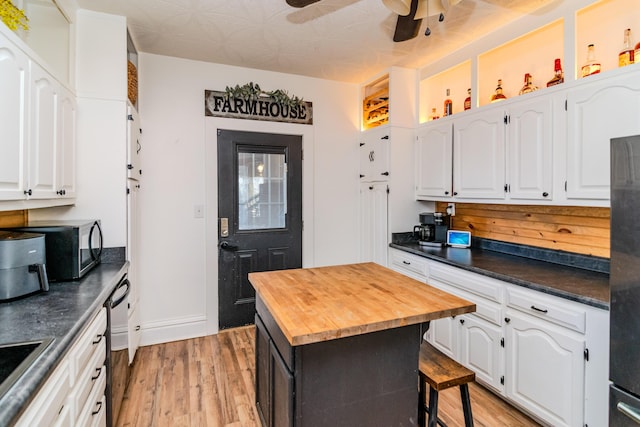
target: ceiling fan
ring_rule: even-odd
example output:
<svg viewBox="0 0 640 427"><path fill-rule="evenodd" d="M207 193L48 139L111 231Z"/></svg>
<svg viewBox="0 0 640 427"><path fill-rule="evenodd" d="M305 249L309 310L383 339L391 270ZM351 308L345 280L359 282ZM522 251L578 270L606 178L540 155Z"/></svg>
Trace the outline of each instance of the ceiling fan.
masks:
<svg viewBox="0 0 640 427"><path fill-rule="evenodd" d="M398 15L395 31L393 37L393 42L400 42L409 40L415 38L418 34L421 25L422 19L431 16L438 15L441 23L444 19L444 13L452 6L460 2L462 0L382 0L383 4L390 10ZM302 8L317 2L321 0L285 0L291 7ZM428 26L425 33L426 37L431 33Z"/></svg>

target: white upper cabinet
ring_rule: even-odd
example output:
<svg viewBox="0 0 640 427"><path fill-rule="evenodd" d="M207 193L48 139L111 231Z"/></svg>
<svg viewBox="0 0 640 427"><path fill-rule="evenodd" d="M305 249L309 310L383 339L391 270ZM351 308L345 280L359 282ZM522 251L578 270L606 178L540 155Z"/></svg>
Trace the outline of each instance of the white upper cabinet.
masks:
<svg viewBox="0 0 640 427"><path fill-rule="evenodd" d="M49 74L36 64L32 62L31 75L31 119L29 123L28 164L28 194L30 198L51 198L55 197L56 163L55 147L56 143L56 115L59 92L59 87L56 81Z"/></svg>
<svg viewBox="0 0 640 427"><path fill-rule="evenodd" d="M441 120L443 121L420 127L418 131L416 147L416 198L447 197L452 197L452 189L453 135L452 124L450 120Z"/></svg>
<svg viewBox="0 0 640 427"><path fill-rule="evenodd" d="M610 192L610 138L640 134L640 72L622 73L629 70L620 70L609 78L588 77L596 80L569 91L567 95L568 128L567 165L567 199L599 199L608 200Z"/></svg>
<svg viewBox="0 0 640 427"><path fill-rule="evenodd" d="M454 132L453 193L456 198L465 199L499 199L504 198L505 172L505 155L504 112L500 108L468 114L454 123Z"/></svg>
<svg viewBox="0 0 640 427"><path fill-rule="evenodd" d="M510 199L540 200L551 200L553 191L553 160L552 156L553 142L553 130L552 126L553 108L552 98L543 96L519 103L512 104L509 109L507 119L507 150L508 154L507 171L508 180L507 185L508 194Z"/></svg>
<svg viewBox="0 0 640 427"><path fill-rule="evenodd" d="M388 127L370 129L362 133L360 143L360 178L361 182L366 182L387 181L389 178L389 151L390 139Z"/></svg>
<svg viewBox="0 0 640 427"><path fill-rule="evenodd" d="M25 182L25 166L24 159L26 148L26 119L28 100L27 84L29 61L27 57L0 34L0 94L0 114L3 119L2 140L4 141L0 145L0 200L12 200L24 198Z"/></svg>

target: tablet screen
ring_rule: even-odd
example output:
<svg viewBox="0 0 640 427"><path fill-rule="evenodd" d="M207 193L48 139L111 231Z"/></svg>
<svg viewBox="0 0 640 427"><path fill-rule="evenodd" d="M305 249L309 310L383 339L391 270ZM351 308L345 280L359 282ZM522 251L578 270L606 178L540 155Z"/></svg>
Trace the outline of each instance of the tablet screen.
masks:
<svg viewBox="0 0 640 427"><path fill-rule="evenodd" d="M465 248L470 246L471 242L471 236L469 231L447 230L447 245L454 247L460 247Z"/></svg>

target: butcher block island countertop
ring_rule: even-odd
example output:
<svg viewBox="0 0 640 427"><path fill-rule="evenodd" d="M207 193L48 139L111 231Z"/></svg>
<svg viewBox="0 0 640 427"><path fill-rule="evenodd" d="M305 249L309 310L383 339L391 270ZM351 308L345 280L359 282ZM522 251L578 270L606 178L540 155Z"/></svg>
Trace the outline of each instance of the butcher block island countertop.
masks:
<svg viewBox="0 0 640 427"><path fill-rule="evenodd" d="M314 268L249 273L249 280L287 339L290 345L296 346L309 344L421 323L436 319L475 311L475 304L442 291L374 263L362 263Z"/></svg>

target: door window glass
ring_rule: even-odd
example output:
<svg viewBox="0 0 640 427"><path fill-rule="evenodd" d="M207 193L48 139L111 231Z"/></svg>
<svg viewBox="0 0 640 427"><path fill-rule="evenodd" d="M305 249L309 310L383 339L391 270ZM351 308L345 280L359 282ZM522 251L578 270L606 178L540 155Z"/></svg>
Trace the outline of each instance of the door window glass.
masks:
<svg viewBox="0 0 640 427"><path fill-rule="evenodd" d="M239 230L273 229L285 227L286 203L287 188L285 155L281 153L238 152L238 217Z"/></svg>

